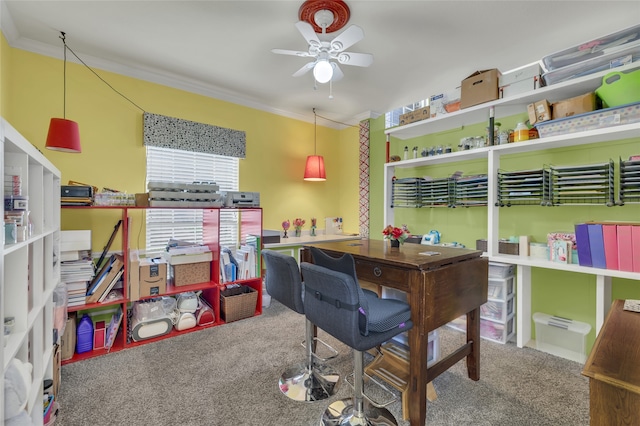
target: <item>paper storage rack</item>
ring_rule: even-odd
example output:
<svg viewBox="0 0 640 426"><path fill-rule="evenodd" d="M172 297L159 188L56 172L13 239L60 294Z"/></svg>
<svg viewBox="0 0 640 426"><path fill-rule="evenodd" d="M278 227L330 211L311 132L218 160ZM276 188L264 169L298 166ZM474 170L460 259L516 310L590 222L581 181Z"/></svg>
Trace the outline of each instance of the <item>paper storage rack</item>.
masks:
<svg viewBox="0 0 640 426"><path fill-rule="evenodd" d="M618 204L622 205L630 203L640 203L640 160L635 160L623 161L621 157L619 160L619 200Z"/></svg>
<svg viewBox="0 0 640 426"><path fill-rule="evenodd" d="M542 168L538 169L515 171L498 170L497 179L498 185L496 206L503 207L510 207L514 205L544 205L545 201L548 197L548 172Z"/></svg>
<svg viewBox="0 0 640 426"><path fill-rule="evenodd" d="M488 176L486 174L481 175L461 177L456 180L454 185L455 201L453 207L460 206L464 207L479 206L486 206L488 201Z"/></svg>
<svg viewBox="0 0 640 426"><path fill-rule="evenodd" d="M606 163L589 165L567 166L547 166L549 188L548 192L551 196L544 203L549 206L570 205L605 205L610 207L615 205L614 184L614 162L610 160Z"/></svg>
<svg viewBox="0 0 640 426"><path fill-rule="evenodd" d="M404 207L414 208L425 207L449 207L453 203L454 193L453 187L454 183L453 179L449 178L438 178L430 180L422 178L403 178L401 179L394 179L392 185L392 202L391 207L403 208Z"/></svg>

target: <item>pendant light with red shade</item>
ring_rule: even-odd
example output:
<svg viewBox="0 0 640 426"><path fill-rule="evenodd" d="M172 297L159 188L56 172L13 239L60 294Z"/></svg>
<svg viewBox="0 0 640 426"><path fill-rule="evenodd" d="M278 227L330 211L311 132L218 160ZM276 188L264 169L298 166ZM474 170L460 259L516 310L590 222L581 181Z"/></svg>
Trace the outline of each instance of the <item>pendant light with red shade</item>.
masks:
<svg viewBox="0 0 640 426"><path fill-rule="evenodd" d="M316 152L317 138L317 117L315 108L313 109L314 117L314 155L307 156L305 171L304 176L304 180L309 181L326 181L326 173L325 169L323 156L319 156Z"/></svg>

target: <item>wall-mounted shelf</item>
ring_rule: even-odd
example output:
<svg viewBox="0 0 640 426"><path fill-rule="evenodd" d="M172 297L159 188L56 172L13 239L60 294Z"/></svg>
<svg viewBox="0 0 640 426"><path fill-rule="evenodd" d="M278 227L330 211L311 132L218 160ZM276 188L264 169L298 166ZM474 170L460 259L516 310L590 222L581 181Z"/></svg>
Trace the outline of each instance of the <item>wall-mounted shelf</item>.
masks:
<svg viewBox="0 0 640 426"><path fill-rule="evenodd" d="M384 203L385 207L383 223L394 224L394 210L392 206L392 183L397 170L433 166L472 160L486 160L488 181L487 232L487 255L490 260L517 265L517 346L522 347L530 341L532 329L531 294L531 268L541 268L593 275L596 280L595 327L596 333L600 330L611 303L611 281L612 277L640 280L640 273L634 273L583 267L530 259L526 257L502 255L498 253L500 210L497 189L498 174L501 159L520 154L571 147L587 147L591 144L617 140L636 139L640 138L640 122L502 145L498 145L384 164ZM386 130L389 138L407 139L424 136L469 125L488 122L490 107L495 107L496 117L525 113L527 104L542 99L553 102L593 91L601 85L602 77L612 70L602 72L535 90L510 98L501 99L438 117ZM615 70L620 71L640 68L640 62L636 62ZM421 169L420 174L426 173Z"/></svg>

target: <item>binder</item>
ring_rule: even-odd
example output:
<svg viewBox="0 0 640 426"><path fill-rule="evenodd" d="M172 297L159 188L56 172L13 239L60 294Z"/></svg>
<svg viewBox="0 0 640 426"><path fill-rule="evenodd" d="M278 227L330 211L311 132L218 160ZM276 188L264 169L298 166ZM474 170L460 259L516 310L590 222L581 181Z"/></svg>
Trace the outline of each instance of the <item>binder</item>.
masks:
<svg viewBox="0 0 640 426"><path fill-rule="evenodd" d="M602 231L603 225L601 224L593 224L589 223L588 226L588 230L592 263L592 266L596 268L606 269L606 262L604 245L603 230Z"/></svg>
<svg viewBox="0 0 640 426"><path fill-rule="evenodd" d="M632 252L633 268L633 272L640 272L640 225L632 226L631 232L632 244Z"/></svg>
<svg viewBox="0 0 640 426"><path fill-rule="evenodd" d="M632 233L632 225L617 225L618 259L618 269L622 271L633 272ZM640 256L639 252L636 256Z"/></svg>
<svg viewBox="0 0 640 426"><path fill-rule="evenodd" d="M575 224L576 243L579 265L584 266L591 267L592 263L588 229L587 223Z"/></svg>
<svg viewBox="0 0 640 426"><path fill-rule="evenodd" d="M618 255L617 232L617 225L613 224L603 224L603 240L604 244L605 256L606 269L618 270Z"/></svg>

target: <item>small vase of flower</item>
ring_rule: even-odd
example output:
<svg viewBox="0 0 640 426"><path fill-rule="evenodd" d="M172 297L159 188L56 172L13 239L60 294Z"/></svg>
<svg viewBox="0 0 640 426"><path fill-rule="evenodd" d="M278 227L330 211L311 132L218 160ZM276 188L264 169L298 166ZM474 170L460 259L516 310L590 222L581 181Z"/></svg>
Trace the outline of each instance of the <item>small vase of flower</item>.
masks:
<svg viewBox="0 0 640 426"><path fill-rule="evenodd" d="M392 248L399 248L404 242L410 235L410 233L406 225L402 225L402 227L395 227L388 225L382 232L385 239L389 240Z"/></svg>
<svg viewBox="0 0 640 426"><path fill-rule="evenodd" d="M297 218L293 221L293 225L295 230L295 235L296 237L300 237L302 228L306 222L304 221L306 220L299 218Z"/></svg>
<svg viewBox="0 0 640 426"><path fill-rule="evenodd" d="M284 231L283 239L284 238L288 238L287 232L290 227L290 221L288 220L286 220L282 222L282 227Z"/></svg>
<svg viewBox="0 0 640 426"><path fill-rule="evenodd" d="M316 226L317 220L314 216L312 219L311 217L311 230L310 235L312 236L316 236Z"/></svg>

